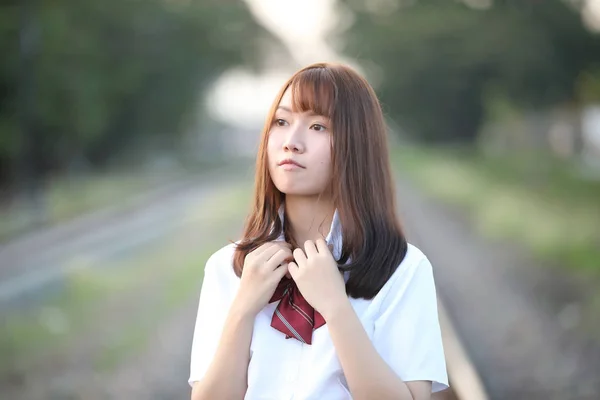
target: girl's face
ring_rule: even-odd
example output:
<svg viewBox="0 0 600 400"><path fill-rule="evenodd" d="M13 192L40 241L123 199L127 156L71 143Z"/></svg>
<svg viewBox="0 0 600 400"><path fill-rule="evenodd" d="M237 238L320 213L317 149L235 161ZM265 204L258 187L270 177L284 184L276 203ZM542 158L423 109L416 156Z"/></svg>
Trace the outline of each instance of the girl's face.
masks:
<svg viewBox="0 0 600 400"><path fill-rule="evenodd" d="M331 122L327 117L316 115L312 112L292 112L292 92L289 88L284 94L279 104L272 123L268 138L267 149L269 172L274 184L279 191L287 195L316 196L321 195L329 189L331 175L332 163L331 155L332 139Z"/></svg>

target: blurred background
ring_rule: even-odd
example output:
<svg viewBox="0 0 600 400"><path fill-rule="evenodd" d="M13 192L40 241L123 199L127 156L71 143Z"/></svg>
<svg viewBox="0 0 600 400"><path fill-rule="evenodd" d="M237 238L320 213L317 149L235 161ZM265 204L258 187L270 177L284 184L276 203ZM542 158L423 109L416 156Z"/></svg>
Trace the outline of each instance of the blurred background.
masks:
<svg viewBox="0 0 600 400"><path fill-rule="evenodd" d="M204 263L210 254L239 235L251 193L254 155L266 113L281 84L298 68L318 60L348 63L366 76L379 95L390 127L391 156L397 181L399 211L409 238L432 259L439 296L448 319L443 325L451 380L457 388L468 379L456 361L455 336L460 341L490 399L600 399L600 1L596 0L173 0L62 0L58 1L22 0L0 4L0 363L0 399L168 399L188 397L189 351ZM474 388L447 395L474 399Z"/></svg>

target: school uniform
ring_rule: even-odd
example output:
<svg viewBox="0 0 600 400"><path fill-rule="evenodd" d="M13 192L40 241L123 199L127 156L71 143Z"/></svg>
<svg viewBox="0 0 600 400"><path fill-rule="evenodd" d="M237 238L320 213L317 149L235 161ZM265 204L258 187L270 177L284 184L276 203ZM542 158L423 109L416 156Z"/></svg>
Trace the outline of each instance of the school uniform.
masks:
<svg viewBox="0 0 600 400"><path fill-rule="evenodd" d="M350 298L351 304L376 350L403 381L432 380L432 391L436 392L449 387L437 309L435 284L431 264L426 256L416 247L409 244L406 256L392 276L375 297L369 300ZM271 302L256 316L251 343L246 400L347 400L352 398L326 324L318 313L306 315L300 310L301 318L314 320L315 328L306 336L289 324L296 316L290 316L284 308L291 301L285 287L280 287ZM232 264L235 246L231 244L219 250L210 257L206 264L193 339L189 383L201 380L207 371L217 348L225 320L240 284L240 279L235 275ZM341 225L336 211L326 240L332 247L334 256L338 259L341 249ZM299 307L292 303L297 312Z"/></svg>

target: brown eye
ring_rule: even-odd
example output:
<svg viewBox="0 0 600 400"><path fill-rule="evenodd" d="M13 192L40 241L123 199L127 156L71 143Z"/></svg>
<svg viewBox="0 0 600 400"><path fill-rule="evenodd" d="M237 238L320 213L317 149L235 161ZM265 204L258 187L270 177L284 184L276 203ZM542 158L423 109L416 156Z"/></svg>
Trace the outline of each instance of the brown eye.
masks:
<svg viewBox="0 0 600 400"><path fill-rule="evenodd" d="M320 124L313 124L311 127L311 129L314 129L315 131L322 132L326 131L328 129L326 127Z"/></svg>
<svg viewBox="0 0 600 400"><path fill-rule="evenodd" d="M288 123L285 120L281 119L275 119L274 122L275 125L278 126L284 126Z"/></svg>

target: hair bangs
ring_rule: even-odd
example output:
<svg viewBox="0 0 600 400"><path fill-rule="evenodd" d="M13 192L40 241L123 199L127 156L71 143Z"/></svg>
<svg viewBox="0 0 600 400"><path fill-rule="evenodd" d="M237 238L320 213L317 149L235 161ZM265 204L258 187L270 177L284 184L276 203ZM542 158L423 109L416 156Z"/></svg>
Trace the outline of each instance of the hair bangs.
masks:
<svg viewBox="0 0 600 400"><path fill-rule="evenodd" d="M332 74L325 68L312 68L302 71L294 76L289 86L292 93L292 106L294 112L311 112L329 118L333 117L334 108L336 101L336 86L334 82Z"/></svg>

